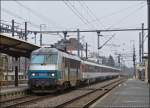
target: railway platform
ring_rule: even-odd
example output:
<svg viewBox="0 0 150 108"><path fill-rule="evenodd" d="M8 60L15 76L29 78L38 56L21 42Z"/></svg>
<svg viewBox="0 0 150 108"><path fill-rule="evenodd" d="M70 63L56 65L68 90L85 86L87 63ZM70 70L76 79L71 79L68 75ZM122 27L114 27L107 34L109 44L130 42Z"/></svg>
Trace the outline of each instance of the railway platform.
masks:
<svg viewBox="0 0 150 108"><path fill-rule="evenodd" d="M94 103L91 107L92 108L150 108L150 85L142 81L141 81L134 79L128 79L128 80L114 89L109 93Z"/></svg>
<svg viewBox="0 0 150 108"><path fill-rule="evenodd" d="M13 86L15 85L4 86L0 86L0 98L6 100L4 99L14 98L26 95L27 93L28 88L27 84L19 84L18 87Z"/></svg>
<svg viewBox="0 0 150 108"><path fill-rule="evenodd" d="M0 88L0 93L4 93L17 91L24 90L28 88L27 85L28 84L19 84L18 87L13 86L15 85L2 86Z"/></svg>

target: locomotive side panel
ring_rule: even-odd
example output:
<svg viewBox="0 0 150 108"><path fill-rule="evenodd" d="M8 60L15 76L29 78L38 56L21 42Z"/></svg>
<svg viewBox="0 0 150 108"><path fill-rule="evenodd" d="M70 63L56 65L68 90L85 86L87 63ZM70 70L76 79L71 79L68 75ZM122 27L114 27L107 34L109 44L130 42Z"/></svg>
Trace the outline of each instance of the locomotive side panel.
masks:
<svg viewBox="0 0 150 108"><path fill-rule="evenodd" d="M64 73L64 83L65 81L70 83L71 86L76 86L76 83L80 80L81 76L79 68L80 66L80 61L75 60L70 58L63 58L63 64L65 65L64 68L65 66Z"/></svg>

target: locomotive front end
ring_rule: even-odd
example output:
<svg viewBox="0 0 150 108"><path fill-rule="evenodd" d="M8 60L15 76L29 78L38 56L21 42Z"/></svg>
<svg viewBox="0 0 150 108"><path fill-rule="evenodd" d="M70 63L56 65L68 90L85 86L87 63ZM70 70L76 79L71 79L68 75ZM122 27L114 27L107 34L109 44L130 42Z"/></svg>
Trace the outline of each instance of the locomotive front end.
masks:
<svg viewBox="0 0 150 108"><path fill-rule="evenodd" d="M42 51L40 50L33 52L31 56L31 60L28 76L29 80L28 82L30 90L33 92L39 93L40 92L44 93L45 92L49 92L53 90L55 90L55 89L57 85L57 80L59 75L58 74L57 64L58 54L59 53L55 52L46 51L42 49Z"/></svg>
<svg viewBox="0 0 150 108"><path fill-rule="evenodd" d="M41 70L35 70L33 71L34 70L30 71L29 78L29 85L30 89L35 91L38 90L38 91L43 90L41 91L42 93L45 89L45 91L47 90L51 90L55 88L57 84L56 85L57 79L57 74L56 76L57 72L55 71Z"/></svg>

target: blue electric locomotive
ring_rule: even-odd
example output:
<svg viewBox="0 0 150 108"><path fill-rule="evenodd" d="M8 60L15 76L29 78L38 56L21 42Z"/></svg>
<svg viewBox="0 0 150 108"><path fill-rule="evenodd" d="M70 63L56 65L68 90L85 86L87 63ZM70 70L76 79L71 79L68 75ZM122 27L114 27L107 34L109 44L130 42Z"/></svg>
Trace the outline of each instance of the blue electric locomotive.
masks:
<svg viewBox="0 0 150 108"><path fill-rule="evenodd" d="M79 58L76 56L65 53L55 48L43 47L45 48L41 48L32 52L31 57L31 62L30 64L28 76L29 80L28 85L29 83L29 88L34 92L49 92L58 89L64 89L70 86L76 86L76 85L80 80L82 76L81 77L80 68L80 58Z"/></svg>

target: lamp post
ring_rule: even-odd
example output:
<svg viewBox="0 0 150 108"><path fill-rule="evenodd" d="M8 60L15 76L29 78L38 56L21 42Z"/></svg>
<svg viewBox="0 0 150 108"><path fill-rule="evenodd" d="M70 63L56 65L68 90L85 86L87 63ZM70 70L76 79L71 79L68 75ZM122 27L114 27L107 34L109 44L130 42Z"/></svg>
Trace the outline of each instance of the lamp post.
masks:
<svg viewBox="0 0 150 108"><path fill-rule="evenodd" d="M40 24L40 46L42 46L42 26L46 27L46 24Z"/></svg>
<svg viewBox="0 0 150 108"><path fill-rule="evenodd" d="M80 46L81 50L80 48L81 52L81 59L83 56L84 45L85 47L86 45L86 44L84 40L85 36L83 34L80 38L80 40L81 40L83 44L80 45L83 46L82 49Z"/></svg>
<svg viewBox="0 0 150 108"><path fill-rule="evenodd" d="M148 8L147 7L148 11L148 83L150 83L150 0L147 0L147 4Z"/></svg>

